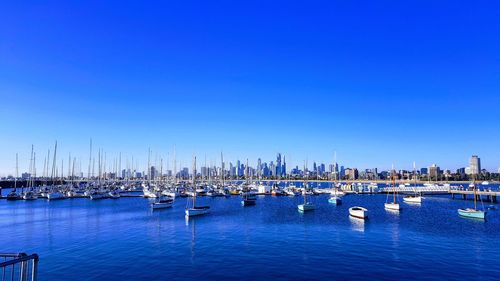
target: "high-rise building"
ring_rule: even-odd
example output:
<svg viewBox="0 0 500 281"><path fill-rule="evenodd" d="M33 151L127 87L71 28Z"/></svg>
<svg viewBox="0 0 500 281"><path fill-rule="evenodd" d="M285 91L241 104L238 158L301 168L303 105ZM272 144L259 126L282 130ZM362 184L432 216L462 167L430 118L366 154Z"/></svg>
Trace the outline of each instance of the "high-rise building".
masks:
<svg viewBox="0 0 500 281"><path fill-rule="evenodd" d="M281 168L282 170L281 163L281 153L279 153L278 152L276 161L276 165L275 169L276 169L275 175L277 176L281 176L282 173Z"/></svg>
<svg viewBox="0 0 500 281"><path fill-rule="evenodd" d="M470 172L472 175L476 175L481 173L481 166L480 159L477 155L473 155L470 160L469 166L470 168Z"/></svg>
<svg viewBox="0 0 500 281"><path fill-rule="evenodd" d="M283 162L281 172L282 172L282 176L286 176L287 175L287 171L286 162L285 156L283 156Z"/></svg>
<svg viewBox="0 0 500 281"><path fill-rule="evenodd" d="M433 164L428 170L429 174L429 178L432 179L437 180L440 173L440 168L435 164Z"/></svg>

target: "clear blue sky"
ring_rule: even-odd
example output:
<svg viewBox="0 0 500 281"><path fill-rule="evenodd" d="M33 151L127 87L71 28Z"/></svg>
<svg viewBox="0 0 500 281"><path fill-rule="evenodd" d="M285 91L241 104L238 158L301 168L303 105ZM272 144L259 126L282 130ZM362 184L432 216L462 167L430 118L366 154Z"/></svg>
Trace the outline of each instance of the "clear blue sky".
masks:
<svg viewBox="0 0 500 281"><path fill-rule="evenodd" d="M283 152L293 164L300 164L307 157L309 161L330 162L336 150L339 162L351 167L366 168L389 168L393 162L397 168L411 168L413 160L421 167L434 163L449 169L465 167L471 154L479 154L486 169L495 170L500 166L500 4L496 1L420 1L296 1L247 1L162 1L147 4L140 1L53 1L26 3L5 0L0 3L0 90L2 130L0 141L0 175L14 171L16 151L20 153L21 171L27 168L31 144L35 144L40 172L44 156L55 140L59 141L61 154L67 159L69 152L82 159L83 167L87 163L89 137L94 139L95 148L102 147L112 159L121 151L125 157L134 156L144 168L148 147L164 157L177 146L178 159L189 167L192 154L219 161L218 152L223 149L228 160L249 158L252 165L260 155L266 161L275 159L276 152Z"/></svg>

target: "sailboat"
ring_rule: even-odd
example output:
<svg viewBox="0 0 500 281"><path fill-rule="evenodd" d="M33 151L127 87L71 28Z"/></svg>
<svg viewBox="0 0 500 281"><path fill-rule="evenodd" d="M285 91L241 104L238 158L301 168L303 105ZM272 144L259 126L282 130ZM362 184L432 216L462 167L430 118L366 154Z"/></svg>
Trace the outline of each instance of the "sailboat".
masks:
<svg viewBox="0 0 500 281"><path fill-rule="evenodd" d="M475 180L474 179L472 184L474 193L473 192L474 198L474 208L460 209L458 209L458 214L463 217L478 219L485 219L486 211L482 211L477 209L477 188L475 184Z"/></svg>
<svg viewBox="0 0 500 281"><path fill-rule="evenodd" d="M413 163L414 169L414 175L413 173L414 179L414 187L415 195L411 196L411 195L403 197L404 202L409 203L416 203L418 204L422 202L422 196L416 192L416 180L417 182L416 175L416 167L415 162Z"/></svg>
<svg viewBox="0 0 500 281"><path fill-rule="evenodd" d="M246 179L246 182L243 187L242 194L243 198L241 202L242 205L245 206L251 206L256 205L256 199L255 195L250 192L251 190L249 180L249 174L248 163L248 159L247 159L245 175Z"/></svg>
<svg viewBox="0 0 500 281"><path fill-rule="evenodd" d="M395 178L395 174L394 167L392 167L391 176L392 180L393 194L393 202L386 202L384 206L386 210L394 210L398 211L401 209L399 204L397 201L396 191ZM389 192L387 197L388 199L389 197Z"/></svg>
<svg viewBox="0 0 500 281"><path fill-rule="evenodd" d="M337 180L337 173L335 169L334 172L335 176L334 181L332 184L332 191L329 199L328 200L329 203L337 205L341 205L342 204L342 200L340 196L343 196L338 192L340 191L336 188L335 183ZM335 151L334 164L334 170L336 166L336 153Z"/></svg>
<svg viewBox="0 0 500 281"><path fill-rule="evenodd" d="M33 145L32 147L31 157L30 164L30 175L28 185L29 186L27 191L23 193L23 199L26 200L36 200L38 197L33 190L35 184L34 184L36 177L36 168L35 170L36 164L36 157L33 151ZM17 153L16 155L16 167L17 165Z"/></svg>
<svg viewBox="0 0 500 281"><path fill-rule="evenodd" d="M185 215L189 217L194 216L202 215L208 213L210 208L210 206L197 206L196 203L197 194L196 189L196 157L194 157L193 179L192 182L194 193L193 197L192 198L192 206L188 206L190 201L188 198L188 205L185 210Z"/></svg>
<svg viewBox="0 0 500 281"><path fill-rule="evenodd" d="M308 181L308 172L306 172L306 170L307 164L304 168L304 172L306 173L306 176L304 180L304 185L302 193L304 199L304 203L299 205L298 206L298 210L301 212L311 211L315 209L315 205L307 200L308 199L307 194L308 194L307 189L309 189L307 179Z"/></svg>
<svg viewBox="0 0 500 281"><path fill-rule="evenodd" d="M14 180L14 188L10 191L12 192L8 193L6 199L9 200L17 200L21 199L21 198L17 192L17 187L18 169L18 155L16 152L16 176Z"/></svg>
<svg viewBox="0 0 500 281"><path fill-rule="evenodd" d="M53 177L57 177L56 161L57 151L57 142L56 140L55 144L53 160L52 171L51 180L52 184L51 185L50 190L47 194L47 198L49 201L52 200L58 200L65 199L65 197L63 193L59 191L57 186L55 186L55 181L57 180ZM61 183L62 181L62 176L61 178Z"/></svg>

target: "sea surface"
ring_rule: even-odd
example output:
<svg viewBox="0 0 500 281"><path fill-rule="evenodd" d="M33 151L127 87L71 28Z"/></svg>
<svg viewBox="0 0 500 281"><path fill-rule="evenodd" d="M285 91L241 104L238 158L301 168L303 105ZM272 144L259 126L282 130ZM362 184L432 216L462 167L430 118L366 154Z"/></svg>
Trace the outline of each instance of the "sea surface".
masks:
<svg viewBox="0 0 500 281"><path fill-rule="evenodd" d="M457 208L472 207L473 201L453 200L448 196L427 196L421 205L409 205L401 202L403 210L399 212L389 212L384 209L387 195L346 195L341 206L328 204L328 194L310 197L318 209L304 214L298 212L297 205L303 202L303 197L283 197L259 196L256 206L242 207L238 196L227 198L199 198L200 204L210 204L211 214L187 220L183 214L187 198L178 198L171 209L151 211L148 199L138 198L92 201L88 199L72 199L57 201L38 200L33 202L0 200L0 251L36 253L40 255L39 280L307 280L402 280L409 279L432 280L500 280L500 205L494 204L499 210L489 209L486 221L467 219L458 216ZM347 208L358 205L369 209L369 220L363 221L349 217ZM492 204L484 202L484 207L489 208Z"/></svg>

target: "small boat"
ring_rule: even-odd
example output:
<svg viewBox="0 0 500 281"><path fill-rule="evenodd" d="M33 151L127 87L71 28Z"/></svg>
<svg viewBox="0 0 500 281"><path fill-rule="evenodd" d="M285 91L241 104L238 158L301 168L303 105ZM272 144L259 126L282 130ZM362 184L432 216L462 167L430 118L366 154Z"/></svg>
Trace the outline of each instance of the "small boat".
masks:
<svg viewBox="0 0 500 281"><path fill-rule="evenodd" d="M73 198L77 197L77 193L73 190L68 190L70 191L67 191L65 195L66 195L67 198Z"/></svg>
<svg viewBox="0 0 500 281"><path fill-rule="evenodd" d="M90 197L91 200L97 200L104 199L109 197L109 195L103 192L95 192L91 194Z"/></svg>
<svg viewBox="0 0 500 281"><path fill-rule="evenodd" d="M186 208L185 212L186 216L190 217L192 216L196 216L205 214L209 212L210 206L195 206L197 207L190 208Z"/></svg>
<svg viewBox="0 0 500 281"><path fill-rule="evenodd" d="M422 201L422 197L420 196L405 196L403 199L404 202L409 203L421 203Z"/></svg>
<svg viewBox="0 0 500 281"><path fill-rule="evenodd" d="M47 194L47 199L50 200L58 200L65 199L65 198L64 194L58 191L52 191Z"/></svg>
<svg viewBox="0 0 500 281"><path fill-rule="evenodd" d="M310 202L306 202L303 204L298 205L298 210L302 212L310 211L315 209L315 205L312 203Z"/></svg>
<svg viewBox="0 0 500 281"><path fill-rule="evenodd" d="M342 203L342 199L338 196L331 196L328 200L329 203L337 205L341 205Z"/></svg>
<svg viewBox="0 0 500 281"><path fill-rule="evenodd" d="M170 198L165 197L161 197L155 202L151 203L151 206L153 210L159 209L163 209L172 207L173 203L173 200Z"/></svg>
<svg viewBox="0 0 500 281"><path fill-rule="evenodd" d="M401 209L399 204L397 201L397 194L396 196L397 190L395 180L395 174L394 165L391 170L391 175L393 192L393 201L391 202L386 202L384 205L385 209L388 210L394 210L398 211ZM389 198L389 193L387 193L387 201Z"/></svg>
<svg viewBox="0 0 500 281"><path fill-rule="evenodd" d="M12 191L8 194L7 195L6 199L9 200L19 200L23 198L15 191Z"/></svg>
<svg viewBox="0 0 500 281"><path fill-rule="evenodd" d="M480 184L485 185L489 185L490 183L488 181L484 181Z"/></svg>
<svg viewBox="0 0 500 281"><path fill-rule="evenodd" d="M480 219L485 219L486 211L482 211L477 209L477 188L475 185L474 180L472 184L473 188L474 194L474 208L460 209L458 209L458 214L463 217L469 218Z"/></svg>
<svg viewBox="0 0 500 281"><path fill-rule="evenodd" d="M108 194L109 198L113 199L117 199L121 197L119 192L115 190L111 191Z"/></svg>
<svg viewBox="0 0 500 281"><path fill-rule="evenodd" d="M23 198L25 200L35 200L39 197L32 191L28 191L24 193Z"/></svg>
<svg viewBox="0 0 500 281"><path fill-rule="evenodd" d="M247 192L242 193L243 198L241 202L242 206L252 206L256 205L256 201L257 199L253 193L247 191Z"/></svg>
<svg viewBox="0 0 500 281"><path fill-rule="evenodd" d="M189 204L190 200L187 201L187 205L185 210L185 214L187 217L203 215L209 212L210 206L197 206L196 203L197 194L196 189L196 157L194 157L193 170L193 176L192 183L194 194L192 198L192 205Z"/></svg>
<svg viewBox="0 0 500 281"><path fill-rule="evenodd" d="M385 203L384 205L385 209L390 210L397 210L399 211L401 209L399 203L395 202L388 202L390 203Z"/></svg>
<svg viewBox="0 0 500 281"><path fill-rule="evenodd" d="M353 217L361 219L365 219L368 218L367 212L369 211L365 208L356 206L354 207L349 208L349 215Z"/></svg>
<svg viewBox="0 0 500 281"><path fill-rule="evenodd" d="M474 209L468 208L466 209L458 209L458 214L463 217L479 219L485 219L485 215L486 213L487 212Z"/></svg>

